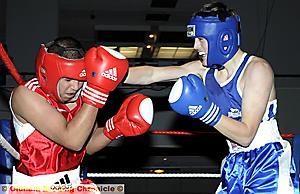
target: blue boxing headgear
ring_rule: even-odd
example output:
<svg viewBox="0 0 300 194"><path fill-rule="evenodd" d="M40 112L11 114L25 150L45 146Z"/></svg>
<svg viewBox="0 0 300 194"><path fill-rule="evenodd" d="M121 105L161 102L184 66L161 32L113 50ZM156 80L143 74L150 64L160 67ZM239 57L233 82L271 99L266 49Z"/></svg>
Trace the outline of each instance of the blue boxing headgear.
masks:
<svg viewBox="0 0 300 194"><path fill-rule="evenodd" d="M222 22L218 16L204 16L194 15L187 26L187 36L194 38L201 37L205 38L208 42L208 50L207 63L208 67L212 68L216 68L221 69L227 61L231 59L238 50L240 45L240 19L238 15L234 15L227 17Z"/></svg>

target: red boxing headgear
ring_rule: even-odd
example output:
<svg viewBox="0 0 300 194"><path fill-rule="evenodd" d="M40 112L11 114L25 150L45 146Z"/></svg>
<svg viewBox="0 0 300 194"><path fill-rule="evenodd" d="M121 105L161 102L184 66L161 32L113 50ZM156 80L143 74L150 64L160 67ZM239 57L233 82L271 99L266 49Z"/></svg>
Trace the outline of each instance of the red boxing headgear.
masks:
<svg viewBox="0 0 300 194"><path fill-rule="evenodd" d="M85 67L83 58L79 59L68 59L60 56L54 53L48 53L46 47L42 44L38 52L36 59L36 72L37 78L42 89L45 92L55 99L58 102L62 102L59 96L58 91L57 85L59 80L64 77L81 81L86 81L86 76Z"/></svg>

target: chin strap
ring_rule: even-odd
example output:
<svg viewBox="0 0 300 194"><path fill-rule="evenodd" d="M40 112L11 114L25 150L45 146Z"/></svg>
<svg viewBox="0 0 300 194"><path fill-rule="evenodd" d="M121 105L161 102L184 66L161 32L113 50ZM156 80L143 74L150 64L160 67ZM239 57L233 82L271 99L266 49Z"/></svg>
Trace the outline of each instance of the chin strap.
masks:
<svg viewBox="0 0 300 194"><path fill-rule="evenodd" d="M219 71L224 69L225 67L223 65L217 64L214 64L208 68L215 69L217 69Z"/></svg>
<svg viewBox="0 0 300 194"><path fill-rule="evenodd" d="M211 66L205 66L205 67L213 69L217 69L219 71L224 69L225 68L224 65L218 64L214 64ZM198 55L198 57L201 62L202 64L203 62L203 55Z"/></svg>
<svg viewBox="0 0 300 194"><path fill-rule="evenodd" d="M217 69L219 71L224 69L225 67L223 65L215 64L211 66L204 66L207 68L213 69Z"/></svg>

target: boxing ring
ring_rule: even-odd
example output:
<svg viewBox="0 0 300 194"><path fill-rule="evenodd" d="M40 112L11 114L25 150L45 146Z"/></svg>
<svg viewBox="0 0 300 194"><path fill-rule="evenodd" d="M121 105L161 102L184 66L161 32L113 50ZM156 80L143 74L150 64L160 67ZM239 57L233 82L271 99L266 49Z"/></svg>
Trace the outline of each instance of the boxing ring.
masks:
<svg viewBox="0 0 300 194"><path fill-rule="evenodd" d="M126 181L130 182L131 179L148 181L151 179L157 184L164 184L163 181L179 180L183 184L189 185L194 184L199 184L198 180L207 180L207 182L200 182L200 184L211 184L213 180L214 184L218 183L220 178L219 169L217 165L217 169L206 171L202 169L201 172L191 170L178 172L169 170L163 166L156 167L138 172L127 170L128 171L113 172L103 171L88 167L92 163L87 163L87 166L82 165L81 177L97 181L101 182L109 181L106 183L112 183L115 181ZM13 140L12 135L12 131L11 120L4 119L0 121L0 184L10 184L12 177L11 178L12 167L19 158L19 153L13 148L12 143ZM204 138L211 135L217 134L217 132L202 132L196 131L174 130L161 130L150 130L149 134L154 138L158 138L163 136L185 138L188 142L190 138L200 137ZM281 134L283 138L288 140L291 142L293 150L293 155L296 167L295 176L299 178L300 172L299 173L300 163L300 154L299 150L300 146L300 134ZM7 67L10 73L18 84L22 84L23 80L17 71L7 54L4 50L0 42L0 57ZM166 167L172 168L172 161L165 161ZM196 149L207 149L204 147L199 147ZM102 165L100 162L96 165ZM211 153L215 155L219 153ZM173 183L171 187L175 187Z"/></svg>
<svg viewBox="0 0 300 194"><path fill-rule="evenodd" d="M129 187L138 183L148 185L152 184L156 185L163 184L172 184L174 188L180 184L188 185L192 183L196 185L209 185L215 186L219 182L220 174L217 172L170 172L162 167L160 168L149 170L145 170L142 172L130 172L130 169L125 172L117 172L97 171L89 166L85 167L83 165L81 174L82 178L87 178L94 181L98 184L102 183L107 184L122 183ZM13 165L19 156L16 150L11 146L5 144L12 144L12 129L10 120L4 119L0 121L0 134L1 132L0 142L1 146L0 151L0 184L11 184L11 173ZM181 131L159 130L153 130L148 133L155 138L162 136L176 136L180 138L189 138L212 135L212 133L207 134L203 133L197 133ZM296 175L299 175L300 154L298 150L300 146L300 135L288 134L282 134L282 137L289 140L293 147L293 153L296 166ZM95 164L100 166L103 165L96 160L92 160ZM169 165L173 165L171 161ZM116 152L111 154L117 154Z"/></svg>

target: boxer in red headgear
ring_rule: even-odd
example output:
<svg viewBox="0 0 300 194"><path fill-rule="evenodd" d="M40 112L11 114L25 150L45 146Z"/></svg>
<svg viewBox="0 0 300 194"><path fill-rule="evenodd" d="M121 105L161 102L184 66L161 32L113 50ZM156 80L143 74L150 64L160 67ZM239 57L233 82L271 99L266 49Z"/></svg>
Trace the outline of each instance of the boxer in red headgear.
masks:
<svg viewBox="0 0 300 194"><path fill-rule="evenodd" d="M66 48L60 47L54 40L46 45L41 45L36 58L36 73L39 84L43 91L47 92L52 98L59 102L61 100L59 96L59 92L57 88L57 85L60 79L64 77L81 81L86 81L86 75L84 61L83 56L84 58L84 50L79 46L77 49L76 47L72 48ZM58 52L60 52L60 55L53 53L47 52L47 47L53 48L57 48ZM68 52L72 53L74 59L68 59L64 57L64 53Z"/></svg>
<svg viewBox="0 0 300 194"><path fill-rule="evenodd" d="M117 114L108 120L105 128L98 128L96 121L98 109L103 107L110 92L114 90L124 77L128 69L128 60L118 52L102 46L90 48L85 54L83 48L77 40L69 37L63 37L46 44L42 44L38 52L36 60L36 77L17 87L13 90L10 101L10 105L13 116L13 120L18 142L18 150L20 154L20 158L13 171L13 183L25 185L51 185L56 183L63 184L80 184L79 167L86 152L91 154L100 150L113 140L121 136L135 136L145 133L151 125L153 117L153 107L151 99L141 94L132 95L125 100Z"/></svg>

